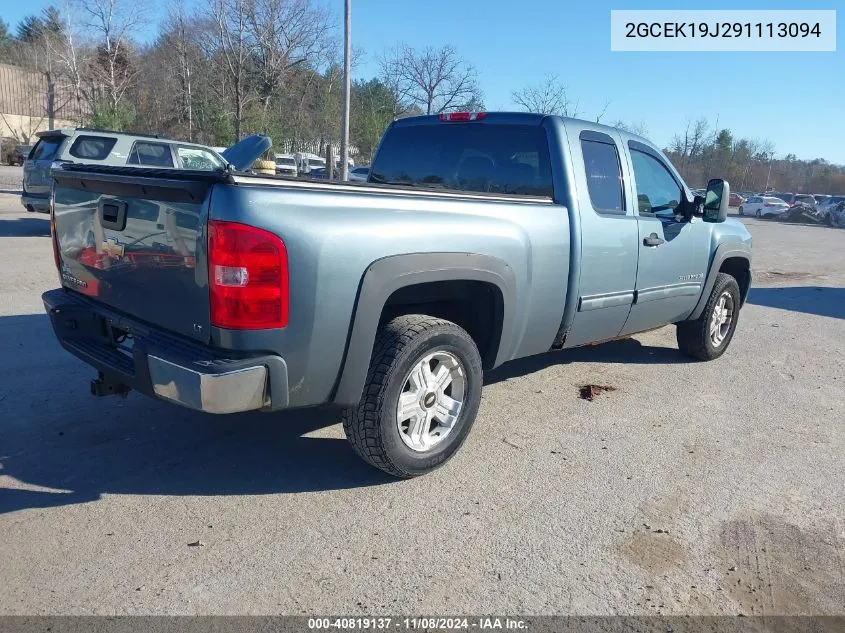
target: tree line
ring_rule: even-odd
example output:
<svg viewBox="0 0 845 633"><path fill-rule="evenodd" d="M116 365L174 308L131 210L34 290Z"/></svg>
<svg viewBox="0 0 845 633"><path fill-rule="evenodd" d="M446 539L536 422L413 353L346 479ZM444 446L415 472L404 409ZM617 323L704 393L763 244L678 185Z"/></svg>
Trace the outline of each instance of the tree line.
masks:
<svg viewBox="0 0 845 633"><path fill-rule="evenodd" d="M251 132L273 137L276 151L313 151L323 155L326 145L339 143L342 94L341 38L331 15L313 0L203 0L191 10L176 2L152 39L142 44L135 35L152 24L146 3L135 0L62 0L12 27L0 20L0 61L44 74L49 85L59 85L65 102L52 105L74 113L74 122L94 127L148 132L215 146L227 146ZM400 44L375 54L379 73L373 78L356 80L352 83L350 141L362 161L370 158L387 124L402 116L484 108L484 97L475 67L450 45L417 48ZM736 191L771 189L845 194L845 168L820 159L805 162L792 155L777 158L771 141L739 137L700 118L687 123L685 131L674 136L665 151L690 185L703 186L710 177L727 177ZM609 101L596 116L585 117L558 75L548 75L539 83L514 90L512 100L520 110L587 118L646 135L646 123L605 119ZM353 69L366 53L353 49Z"/></svg>
<svg viewBox="0 0 845 633"><path fill-rule="evenodd" d="M777 157L772 141L733 136L731 130L711 125L704 117L687 123L684 132L674 136L665 151L685 180L692 186L704 187L710 178L722 177L730 181L733 191L747 191L758 193L766 190L823 194L845 194L845 166L833 164L821 158L810 160L800 160L793 154Z"/></svg>

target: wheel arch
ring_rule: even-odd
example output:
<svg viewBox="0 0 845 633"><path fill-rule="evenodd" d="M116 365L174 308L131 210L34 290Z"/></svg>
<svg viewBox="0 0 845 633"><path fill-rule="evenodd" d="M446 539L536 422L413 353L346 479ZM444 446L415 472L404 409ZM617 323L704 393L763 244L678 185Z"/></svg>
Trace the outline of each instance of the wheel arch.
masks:
<svg viewBox="0 0 845 633"><path fill-rule="evenodd" d="M479 319L488 316L493 319L493 330L480 352L486 369L500 364L513 343L516 294L516 282L513 269L501 259L473 253L417 253L385 257L372 263L363 274L359 287L340 373L332 401L340 406L355 406L361 399L378 327L385 319L405 313L431 313L439 310L420 311L418 305L432 305L441 296L439 313L430 315L448 318L454 305L449 299L457 292L464 292L461 298L465 306L474 307L473 301L488 295L490 303L483 302L473 310L465 311ZM473 323L489 323L483 319L474 321L471 316L463 323L456 321L477 341L483 328L473 328ZM494 315L487 315L485 310L493 307ZM418 294L420 301L413 301Z"/></svg>

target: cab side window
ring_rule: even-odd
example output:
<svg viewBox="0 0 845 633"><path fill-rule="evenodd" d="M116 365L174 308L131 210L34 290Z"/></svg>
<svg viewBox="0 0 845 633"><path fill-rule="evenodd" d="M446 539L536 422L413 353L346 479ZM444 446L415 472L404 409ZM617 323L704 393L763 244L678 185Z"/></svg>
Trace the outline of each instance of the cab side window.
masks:
<svg viewBox="0 0 845 633"><path fill-rule="evenodd" d="M651 215L663 211L673 211L679 205L682 198L683 192L680 186L662 162L650 154L631 148L631 156L637 195L638 209L639 215Z"/></svg>
<svg viewBox="0 0 845 633"><path fill-rule="evenodd" d="M584 163L589 195L594 210L600 213L625 215L625 211L621 167L617 147L610 137L604 134L592 132L584 132L581 136L581 146Z"/></svg>

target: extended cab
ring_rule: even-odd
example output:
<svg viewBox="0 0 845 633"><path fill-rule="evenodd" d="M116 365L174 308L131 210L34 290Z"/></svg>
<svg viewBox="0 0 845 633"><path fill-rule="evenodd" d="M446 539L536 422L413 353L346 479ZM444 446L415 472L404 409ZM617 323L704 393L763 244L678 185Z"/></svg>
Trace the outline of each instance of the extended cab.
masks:
<svg viewBox="0 0 845 633"><path fill-rule="evenodd" d="M458 450L476 418L485 371L517 358L565 349L675 323L680 351L694 359L715 360L728 348L750 286L751 236L740 222L726 219L730 187L723 180L710 181L705 197L693 197L672 165L652 143L627 132L579 120L531 114L457 113L397 120L387 129L373 162L368 182L341 184L249 175L231 169L199 172L67 164L53 170L52 215L55 255L62 286L42 296L60 344L99 371L91 390L98 395L136 391L213 414L253 410L275 411L330 403L342 408L343 427L356 452L371 464L401 478L422 474L442 464Z"/></svg>

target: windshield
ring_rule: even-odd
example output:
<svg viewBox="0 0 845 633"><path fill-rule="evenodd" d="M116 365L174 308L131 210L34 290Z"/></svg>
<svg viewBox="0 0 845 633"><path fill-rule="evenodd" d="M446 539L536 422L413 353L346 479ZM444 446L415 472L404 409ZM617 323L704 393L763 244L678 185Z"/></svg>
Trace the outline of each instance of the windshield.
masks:
<svg viewBox="0 0 845 633"><path fill-rule="evenodd" d="M371 182L488 193L552 196L552 184L549 151L545 131L538 125L504 125L472 123L429 124L392 127L385 135L370 172Z"/></svg>
<svg viewBox="0 0 845 633"><path fill-rule="evenodd" d="M201 148L186 146L177 146L176 151L183 164L184 168L190 170L211 171L221 169L224 165L222 161L212 152Z"/></svg>
<svg viewBox="0 0 845 633"><path fill-rule="evenodd" d="M295 162L293 158L287 157L277 157L274 162L278 165L290 166L294 166Z"/></svg>
<svg viewBox="0 0 845 633"><path fill-rule="evenodd" d="M317 158L312 158L308 160L308 162L309 168L310 166L319 167L325 167L326 163L325 160Z"/></svg>

